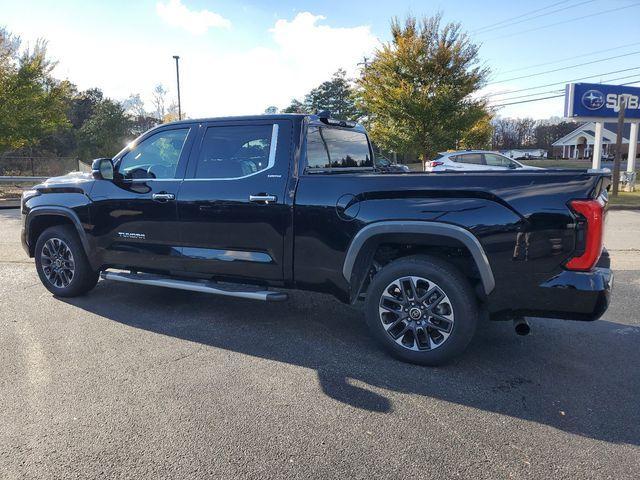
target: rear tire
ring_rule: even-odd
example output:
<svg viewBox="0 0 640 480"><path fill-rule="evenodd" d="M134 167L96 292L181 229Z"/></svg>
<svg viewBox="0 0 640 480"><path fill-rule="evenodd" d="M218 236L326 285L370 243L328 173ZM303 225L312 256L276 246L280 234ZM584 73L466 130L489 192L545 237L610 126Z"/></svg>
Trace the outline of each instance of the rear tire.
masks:
<svg viewBox="0 0 640 480"><path fill-rule="evenodd" d="M46 229L37 240L35 250L35 262L37 272L44 286L54 295L62 297L72 297L81 295L91 290L97 283L99 274L91 268L83 247L75 230L70 225L58 225Z"/></svg>
<svg viewBox="0 0 640 480"><path fill-rule="evenodd" d="M365 305L366 321L373 336L385 349L398 359L415 364L435 366L444 364L462 353L467 347L474 335L478 322L479 310L475 294L467 279L452 265L437 258L426 256L414 256L397 260L387 265L376 274L368 290Z"/></svg>

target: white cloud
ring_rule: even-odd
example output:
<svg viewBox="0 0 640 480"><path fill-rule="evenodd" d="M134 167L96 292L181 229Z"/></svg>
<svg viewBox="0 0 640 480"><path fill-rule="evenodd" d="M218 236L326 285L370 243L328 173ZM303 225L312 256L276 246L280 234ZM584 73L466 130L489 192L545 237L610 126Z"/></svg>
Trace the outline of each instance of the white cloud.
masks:
<svg viewBox="0 0 640 480"><path fill-rule="evenodd" d="M166 4L162 2L156 3L156 10L159 16L169 25L182 28L194 34L204 34L210 27L221 28L231 28L231 21L218 14L205 9L199 11L191 10L186 6L182 4L180 0L169 0Z"/></svg>
<svg viewBox="0 0 640 480"><path fill-rule="evenodd" d="M267 106L274 105L280 108L287 106L292 98L301 98L313 88L329 78L338 68L344 68L351 77L357 77L363 55L371 56L379 41L368 26L334 27L321 16L304 12L285 19L274 19L273 23L265 25L263 32L223 32L226 38L237 36L257 39L248 48L230 40L205 42L191 35L168 38L145 32L133 38L127 35L114 34L106 41L104 36L88 33L87 41L77 43L77 32L67 28L47 31L51 56L59 60L56 75L60 78L68 78L82 89L97 87L102 89L107 97L123 99L131 94L140 93L146 104L147 109L151 109L150 94L156 84L161 83L169 90L169 100L175 99L175 64L171 55L180 54L181 97L183 110L190 118L262 113ZM16 29L24 34L25 41L39 38L44 26L25 22L23 28ZM144 51L145 55L121 55L127 51ZM128 30L129 25L121 25L122 32Z"/></svg>
<svg viewBox="0 0 640 480"><path fill-rule="evenodd" d="M185 60L185 86L183 95L185 111L197 116L260 113L269 105L286 106L292 98L299 98L322 82L328 79L338 68L344 68L350 76L356 76L358 71L357 63L362 60L363 55L370 54L379 43L368 26L334 27L321 23L325 17L307 12L297 13L293 20L279 19L269 31L274 47L257 47L241 52L224 52L217 55L205 53L189 62L199 69L191 71Z"/></svg>

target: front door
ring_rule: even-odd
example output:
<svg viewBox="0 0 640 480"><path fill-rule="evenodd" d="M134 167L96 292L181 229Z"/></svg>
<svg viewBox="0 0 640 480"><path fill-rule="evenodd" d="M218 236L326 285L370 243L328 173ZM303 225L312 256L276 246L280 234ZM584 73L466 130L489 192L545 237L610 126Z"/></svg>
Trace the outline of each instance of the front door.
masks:
<svg viewBox="0 0 640 480"><path fill-rule="evenodd" d="M103 264L116 267L121 266L138 268L142 270L166 272L183 269L179 252L180 230L177 219L177 198L183 179L190 147L196 134L197 125L180 124L154 130L140 138L135 145L114 158L115 172L114 181L101 180L96 182L91 194L93 200L91 214L94 227L93 236L96 242L96 251L101 255Z"/></svg>
<svg viewBox="0 0 640 480"><path fill-rule="evenodd" d="M182 255L189 271L213 276L252 280L282 281L283 277L285 234L290 230L292 218L291 204L287 196L287 184L291 159L291 120L262 120L235 122L211 122L205 125L197 146L190 157L186 178L179 194L178 216L182 226Z"/></svg>

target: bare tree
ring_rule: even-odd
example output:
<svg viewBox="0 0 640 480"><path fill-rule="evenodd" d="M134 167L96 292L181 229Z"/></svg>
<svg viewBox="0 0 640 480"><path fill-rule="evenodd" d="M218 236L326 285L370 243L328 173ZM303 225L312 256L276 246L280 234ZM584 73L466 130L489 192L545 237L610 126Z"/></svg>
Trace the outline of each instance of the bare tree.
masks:
<svg viewBox="0 0 640 480"><path fill-rule="evenodd" d="M493 129L492 144L494 149L509 149L535 146L536 141L536 121L530 118L506 118L498 117L492 121Z"/></svg>
<svg viewBox="0 0 640 480"><path fill-rule="evenodd" d="M122 104L128 114L136 118L139 117L144 117L148 115L144 107L144 103L141 98L140 94L132 94L126 99L122 103Z"/></svg>
<svg viewBox="0 0 640 480"><path fill-rule="evenodd" d="M518 143L518 147L529 147L535 145L535 131L536 121L531 118L520 118L516 120L516 128Z"/></svg>
<svg viewBox="0 0 640 480"><path fill-rule="evenodd" d="M162 122L166 114L166 99L167 91L162 84L157 84L152 93L152 102L154 109L155 118Z"/></svg>

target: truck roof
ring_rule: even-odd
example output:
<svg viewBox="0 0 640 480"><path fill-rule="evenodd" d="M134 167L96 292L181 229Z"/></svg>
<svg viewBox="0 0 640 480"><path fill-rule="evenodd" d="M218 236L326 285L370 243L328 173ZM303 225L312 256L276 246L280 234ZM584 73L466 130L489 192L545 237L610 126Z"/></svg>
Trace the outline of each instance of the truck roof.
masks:
<svg viewBox="0 0 640 480"><path fill-rule="evenodd" d="M207 117L181 120L167 123L162 126L198 122L225 121L239 121L262 120L277 120L294 119L298 120L308 118L309 124L321 126L325 124L318 115L312 114L285 113L281 114L267 114L251 115L235 116L213 117ZM352 126L331 125L334 126L365 133L365 129L361 124L356 123Z"/></svg>

